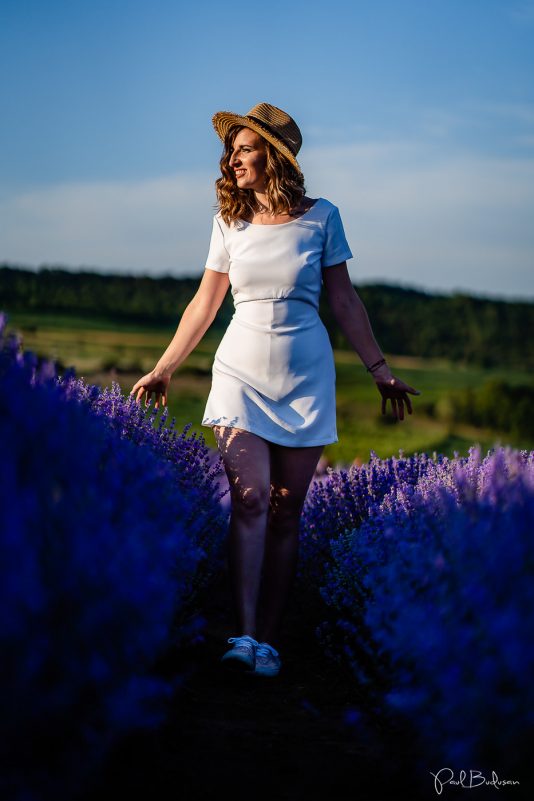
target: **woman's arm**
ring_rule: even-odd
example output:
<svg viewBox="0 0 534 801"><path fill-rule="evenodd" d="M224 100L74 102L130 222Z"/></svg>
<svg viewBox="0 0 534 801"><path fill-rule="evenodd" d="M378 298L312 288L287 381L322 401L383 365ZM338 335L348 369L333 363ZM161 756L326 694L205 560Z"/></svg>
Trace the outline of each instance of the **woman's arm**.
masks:
<svg viewBox="0 0 534 801"><path fill-rule="evenodd" d="M137 393L136 402L140 400L146 391L145 405L148 405L152 392L155 396L155 409L159 406L160 395L164 406L167 402L167 390L172 373L187 357L200 341L213 321L223 301L230 283L228 274L205 269L199 288L186 308L180 319L175 335L151 372L139 379L132 388L130 395Z"/></svg>
<svg viewBox="0 0 534 801"><path fill-rule="evenodd" d="M171 342L155 366L154 372L159 375L171 375L174 371L187 357L200 341L212 323L225 297L229 284L229 278L228 273L221 273L209 269L205 269L199 288L184 311L178 325L177 330Z"/></svg>
<svg viewBox="0 0 534 801"><path fill-rule="evenodd" d="M350 344L359 356L365 366L368 367L385 357L375 339L365 306L352 285L345 261L333 267L323 269L323 283L327 293L329 304L340 327ZM385 363L381 368L377 369L373 374L385 379L391 376L389 369Z"/></svg>
<svg viewBox="0 0 534 801"><path fill-rule="evenodd" d="M371 367L380 360L385 358L375 339L365 306L352 285L345 261L337 265L324 268L322 273L323 281L329 302L337 322L347 339L366 367ZM418 391L393 376L387 364L386 362L372 371L372 375L382 396L382 413L385 414L386 400L390 399L394 416L404 420L403 402L411 415L412 411L410 400L406 394L408 392L419 395Z"/></svg>

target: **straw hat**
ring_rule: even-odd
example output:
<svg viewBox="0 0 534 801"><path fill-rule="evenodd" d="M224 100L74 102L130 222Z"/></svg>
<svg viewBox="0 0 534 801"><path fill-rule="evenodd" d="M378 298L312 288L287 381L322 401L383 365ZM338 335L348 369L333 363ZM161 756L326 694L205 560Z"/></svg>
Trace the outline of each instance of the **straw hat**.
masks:
<svg viewBox="0 0 534 801"><path fill-rule="evenodd" d="M286 112L268 103L259 103L243 116L231 112L223 111L217 112L212 118L213 125L218 135L223 142L231 127L235 125L241 125L250 128L265 138L281 152L302 175L296 156L302 144L302 135L296 123Z"/></svg>

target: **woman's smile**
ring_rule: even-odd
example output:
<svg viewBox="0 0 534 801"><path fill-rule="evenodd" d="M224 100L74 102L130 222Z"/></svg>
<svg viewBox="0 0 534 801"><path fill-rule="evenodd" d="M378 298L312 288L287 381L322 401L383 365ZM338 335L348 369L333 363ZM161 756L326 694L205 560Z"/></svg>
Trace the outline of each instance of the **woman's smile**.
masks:
<svg viewBox="0 0 534 801"><path fill-rule="evenodd" d="M247 128L242 128L235 137L229 164L232 169L241 189L250 189L258 191L264 191L266 157L265 145L261 137L255 132Z"/></svg>

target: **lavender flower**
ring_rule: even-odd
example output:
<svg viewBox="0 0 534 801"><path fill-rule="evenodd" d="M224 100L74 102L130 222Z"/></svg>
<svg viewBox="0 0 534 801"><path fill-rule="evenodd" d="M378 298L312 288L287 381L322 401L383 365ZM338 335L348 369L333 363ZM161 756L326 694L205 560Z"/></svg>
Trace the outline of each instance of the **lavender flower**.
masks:
<svg viewBox="0 0 534 801"><path fill-rule="evenodd" d="M482 456L477 446L464 458L430 460L424 453L409 460L392 459L353 469L344 479L332 473L324 486L311 495L303 525L320 523L328 548L322 542L321 551L326 554L322 577L315 567L326 609L325 619L316 632L332 657L349 665L357 682L366 688L370 699L393 714L408 718L418 731L416 754L422 774L432 764L447 764L459 770L469 764L511 775L526 763L534 700L531 678L534 668L534 625L531 611L534 598L534 453L501 448ZM324 508L325 497L330 503L333 521L330 530ZM317 545L308 533L305 543L316 557ZM360 524L349 528L354 509L361 517ZM306 568L313 560L309 553L302 563ZM342 483L349 498L337 492Z"/></svg>
<svg viewBox="0 0 534 801"><path fill-rule="evenodd" d="M2 798L43 800L69 797L96 768L117 738L131 729L155 726L165 720L168 699L182 685L181 675L163 679L149 671L169 646L178 647L202 635L201 590L207 586L221 556L227 520L220 506L212 471L205 470L207 450L201 440L152 425L152 418L120 395L117 387L105 392L75 379L71 372L59 379L52 364L22 351L16 337L5 337L5 315L0 315L0 436L3 458L0 462L0 535L3 557L0 561L0 638L3 656L0 665Z"/></svg>

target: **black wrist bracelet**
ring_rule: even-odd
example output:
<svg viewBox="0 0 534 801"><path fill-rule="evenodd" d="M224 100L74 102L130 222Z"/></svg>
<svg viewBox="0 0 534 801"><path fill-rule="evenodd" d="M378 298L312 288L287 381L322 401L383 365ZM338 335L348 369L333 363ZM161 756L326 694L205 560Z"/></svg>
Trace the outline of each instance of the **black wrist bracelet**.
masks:
<svg viewBox="0 0 534 801"><path fill-rule="evenodd" d="M382 357L382 359L374 363L374 364L367 368L367 371L372 373L374 370L386 363L386 359Z"/></svg>

